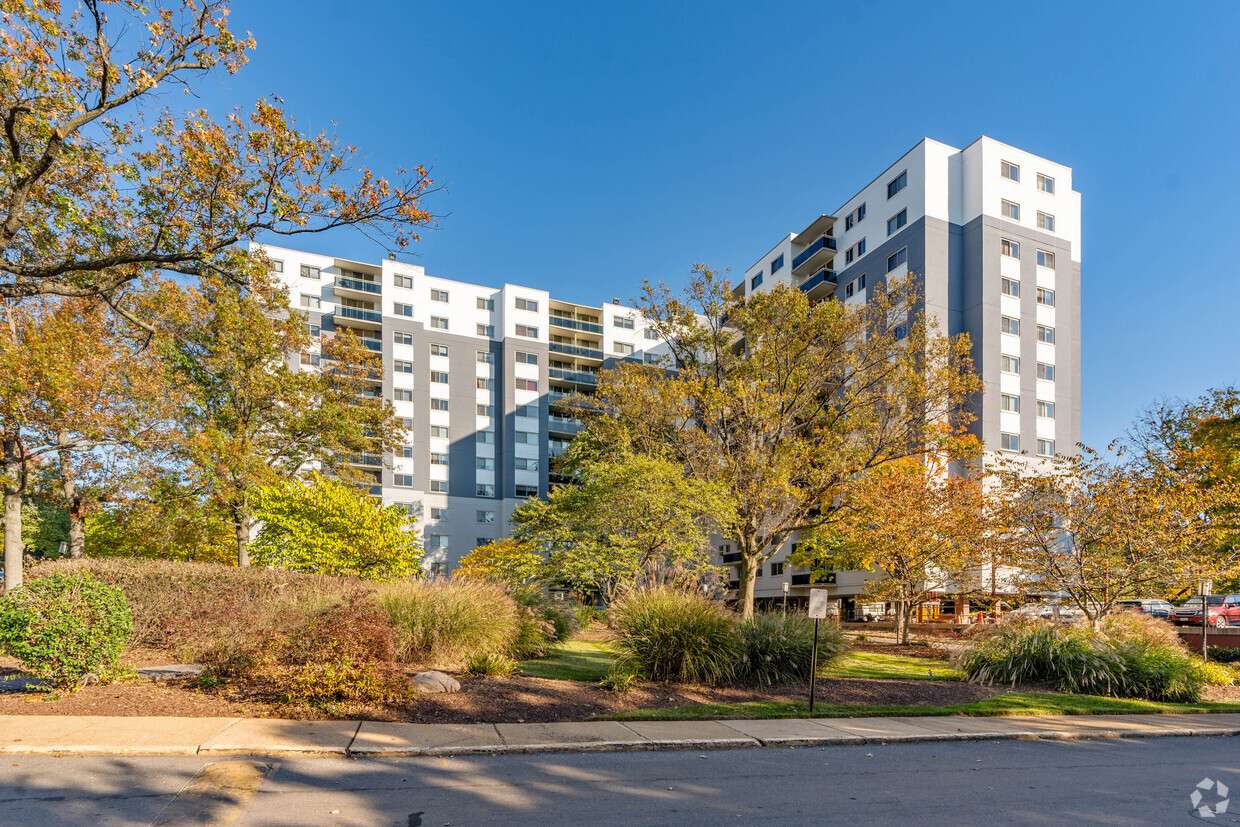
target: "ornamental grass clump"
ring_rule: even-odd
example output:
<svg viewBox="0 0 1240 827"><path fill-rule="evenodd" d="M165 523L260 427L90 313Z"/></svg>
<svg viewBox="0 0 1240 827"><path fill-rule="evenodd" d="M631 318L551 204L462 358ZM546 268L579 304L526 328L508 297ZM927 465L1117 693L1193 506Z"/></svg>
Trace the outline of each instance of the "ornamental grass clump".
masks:
<svg viewBox="0 0 1240 827"><path fill-rule="evenodd" d="M615 668L621 673L631 673L645 680L715 685L730 682L736 676L742 651L742 639L734 615L722 605L703 596L666 587L654 587L633 590L616 601L611 611L611 624L616 636Z"/></svg>
<svg viewBox="0 0 1240 827"><path fill-rule="evenodd" d="M477 653L512 654L522 630L522 610L501 585L480 581L454 578L379 584L374 587L378 604L386 611L395 630L395 654L400 661L420 666L452 669L462 667L470 655Z"/></svg>
<svg viewBox="0 0 1240 827"><path fill-rule="evenodd" d="M765 686L808 681L811 666L814 631L814 622L801 613L788 614L761 612L739 626L742 641L741 654L736 676L738 681ZM820 624L819 637L819 666L828 663L848 649L846 639L835 623Z"/></svg>
<svg viewBox="0 0 1240 827"><path fill-rule="evenodd" d="M60 689L76 688L88 674L116 664L133 629L129 605L121 591L84 573L57 572L35 580L0 597L0 650L17 659L38 678Z"/></svg>

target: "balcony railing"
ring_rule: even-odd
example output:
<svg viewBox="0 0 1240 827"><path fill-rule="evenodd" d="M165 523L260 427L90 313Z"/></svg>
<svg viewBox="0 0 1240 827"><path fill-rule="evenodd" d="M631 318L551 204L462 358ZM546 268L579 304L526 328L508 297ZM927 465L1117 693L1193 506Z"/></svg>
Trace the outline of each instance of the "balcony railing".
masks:
<svg viewBox="0 0 1240 827"><path fill-rule="evenodd" d="M375 323L382 323L382 315L380 312L345 306L340 306L336 309L335 314L344 318L353 319Z"/></svg>
<svg viewBox="0 0 1240 827"><path fill-rule="evenodd" d="M812 573L800 573L791 575L791 585L796 586L805 586L811 584Z"/></svg>
<svg viewBox="0 0 1240 827"><path fill-rule="evenodd" d="M382 465L382 459L380 456L362 453L364 454L354 455L350 457L351 464L357 465L377 467Z"/></svg>
<svg viewBox="0 0 1240 827"><path fill-rule="evenodd" d="M382 340L376 339L363 339L360 340L364 346L373 351L378 352L382 352Z"/></svg>
<svg viewBox="0 0 1240 827"><path fill-rule="evenodd" d="M371 282L345 277L339 277L336 281L336 285L344 288L376 294L381 294L381 286L379 283Z"/></svg>
<svg viewBox="0 0 1240 827"><path fill-rule="evenodd" d="M572 418L553 415L548 417L549 429L564 433L575 433L583 427L583 423L579 420Z"/></svg>
<svg viewBox="0 0 1240 827"><path fill-rule="evenodd" d="M834 271L823 268L803 282L800 286L800 291L809 292L824 283L837 284L838 274Z"/></svg>
<svg viewBox="0 0 1240 827"><path fill-rule="evenodd" d="M368 491L369 495L374 496L382 496L382 486L378 484L368 486Z"/></svg>
<svg viewBox="0 0 1240 827"><path fill-rule="evenodd" d="M812 243L793 259L792 268L794 270L814 255L824 249L834 251L837 249L836 239L829 236L822 236Z"/></svg>
<svg viewBox="0 0 1240 827"><path fill-rule="evenodd" d="M742 558L742 552L731 552L729 553L723 554L721 559L723 564L731 564L740 562Z"/></svg>
<svg viewBox="0 0 1240 827"><path fill-rule="evenodd" d="M548 374L550 378L586 384L597 384L596 374L590 372L566 370L559 368L550 368Z"/></svg>
<svg viewBox="0 0 1240 827"><path fill-rule="evenodd" d="M601 360L603 359L603 352L600 350L569 345L555 342L551 342L549 345L549 351L563 354Z"/></svg>
<svg viewBox="0 0 1240 827"><path fill-rule="evenodd" d="M603 328L601 325L578 321L555 316L549 316L548 319L550 325L591 333L602 334Z"/></svg>

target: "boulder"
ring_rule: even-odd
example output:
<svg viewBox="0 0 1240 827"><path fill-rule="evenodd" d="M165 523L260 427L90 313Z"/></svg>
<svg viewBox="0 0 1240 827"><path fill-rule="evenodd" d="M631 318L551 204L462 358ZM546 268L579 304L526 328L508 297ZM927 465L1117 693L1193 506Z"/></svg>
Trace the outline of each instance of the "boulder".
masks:
<svg viewBox="0 0 1240 827"><path fill-rule="evenodd" d="M415 685L423 691L436 693L445 692L458 692L461 684L454 678L442 672L433 670L419 673L412 678Z"/></svg>

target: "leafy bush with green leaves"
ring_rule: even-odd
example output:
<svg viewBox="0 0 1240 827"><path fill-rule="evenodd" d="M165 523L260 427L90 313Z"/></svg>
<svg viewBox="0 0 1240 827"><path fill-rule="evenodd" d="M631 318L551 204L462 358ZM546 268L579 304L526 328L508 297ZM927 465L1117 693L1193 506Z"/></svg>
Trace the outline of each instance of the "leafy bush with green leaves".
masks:
<svg viewBox="0 0 1240 827"><path fill-rule="evenodd" d="M808 681L812 661L814 622L800 613L787 614L772 612L761 612L739 626L742 643L741 657L737 669L737 678L742 682L765 685ZM828 663L848 649L846 638L835 623L820 624L819 637L819 664Z"/></svg>
<svg viewBox="0 0 1240 827"><path fill-rule="evenodd" d="M623 694L631 692L638 682L638 677L631 672L613 668L607 672L599 682L600 686L614 693Z"/></svg>
<svg viewBox="0 0 1240 827"><path fill-rule="evenodd" d="M734 615L721 604L698 594L662 586L633 590L616 601L612 609L612 627L616 634L616 668L647 680L691 683L716 684L727 683L735 677L742 649L742 641Z"/></svg>
<svg viewBox="0 0 1240 827"><path fill-rule="evenodd" d="M82 573L58 572L49 576L31 580L27 585L13 590L0 598L0 649L17 659L41 679L59 688L73 688L92 671L115 664L133 631L130 609L122 590Z"/></svg>
<svg viewBox="0 0 1240 827"><path fill-rule="evenodd" d="M510 675L516 672L518 662L502 654L487 652L485 653L473 653L466 659L465 672L476 677L503 676Z"/></svg>
<svg viewBox="0 0 1240 827"><path fill-rule="evenodd" d="M1214 646L1208 646L1208 655L1211 662L1224 663L1240 663L1240 648L1234 648Z"/></svg>
<svg viewBox="0 0 1240 827"><path fill-rule="evenodd" d="M454 578L382 584L375 587L379 605L385 610L395 630L395 656L404 663L437 668L459 668L473 653L513 654L522 631L522 610L501 585L482 581Z"/></svg>

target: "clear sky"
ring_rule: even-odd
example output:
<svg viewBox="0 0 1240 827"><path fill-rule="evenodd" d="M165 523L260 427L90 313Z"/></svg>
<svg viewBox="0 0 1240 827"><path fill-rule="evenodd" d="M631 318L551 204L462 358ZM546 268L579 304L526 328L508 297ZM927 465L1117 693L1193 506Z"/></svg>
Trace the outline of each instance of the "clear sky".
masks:
<svg viewBox="0 0 1240 827"><path fill-rule="evenodd" d="M527 284L585 304L636 298L643 278L681 284L696 261L741 272L777 240L816 214L833 210L924 136L962 147L984 134L1070 166L1083 200L1083 439L1098 446L1121 434L1135 413L1162 396L1195 396L1209 387L1237 382L1239 291L1235 253L1240 205L1240 2L841 3L613 2L443 2L359 0L237 1L232 23L259 41L249 67L202 89L202 103L213 111L275 93L306 128L330 128L365 152L377 171L423 162L447 188L430 205L443 218L417 247L418 261L431 274L490 285ZM303 242L310 250L375 261L385 252L354 232Z"/></svg>

